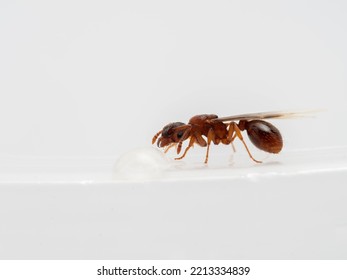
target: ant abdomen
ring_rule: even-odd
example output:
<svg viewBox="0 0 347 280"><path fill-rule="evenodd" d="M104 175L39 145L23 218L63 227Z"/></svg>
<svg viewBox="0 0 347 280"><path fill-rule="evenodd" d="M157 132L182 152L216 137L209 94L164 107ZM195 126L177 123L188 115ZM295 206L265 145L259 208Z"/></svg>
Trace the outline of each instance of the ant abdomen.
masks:
<svg viewBox="0 0 347 280"><path fill-rule="evenodd" d="M283 142L282 137L279 131L276 127L269 123L265 121L261 120L253 120L251 121L246 121L242 125L247 132L249 138L254 145L261 150L271 153L279 153L283 146Z"/></svg>

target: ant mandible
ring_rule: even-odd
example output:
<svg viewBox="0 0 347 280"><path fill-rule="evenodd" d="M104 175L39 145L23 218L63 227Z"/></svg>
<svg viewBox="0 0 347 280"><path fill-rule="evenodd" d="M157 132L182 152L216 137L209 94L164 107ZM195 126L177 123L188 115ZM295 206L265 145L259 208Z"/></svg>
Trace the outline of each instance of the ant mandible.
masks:
<svg viewBox="0 0 347 280"><path fill-rule="evenodd" d="M250 158L257 163L261 163L261 161L255 159L252 155L244 140L241 132L246 130L251 142L259 149L269 153L278 153L282 150L283 144L283 140L279 130L272 124L262 119L281 118L285 118L297 115L297 113L279 112L265 112L263 113L245 114L219 118L217 115L211 114L196 115L189 120L188 124L177 122L170 123L157 133L155 135L152 140L153 145L157 140L157 146L161 148L165 148L165 154L171 147L176 147L177 154L180 154L183 142L189 139L188 145L184 151L183 155L174 159L179 160L185 157L189 149L196 143L202 147L207 147L205 159L205 163L208 163L209 149L212 141L216 146L221 143L226 145L233 144L233 141L237 138L242 142Z"/></svg>

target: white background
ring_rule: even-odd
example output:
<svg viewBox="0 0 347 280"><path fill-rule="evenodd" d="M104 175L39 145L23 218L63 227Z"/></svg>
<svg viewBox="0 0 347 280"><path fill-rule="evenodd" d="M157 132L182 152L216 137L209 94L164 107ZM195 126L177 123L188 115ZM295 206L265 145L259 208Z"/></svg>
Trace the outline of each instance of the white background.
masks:
<svg viewBox="0 0 347 280"><path fill-rule="evenodd" d="M346 171L347 161L345 118L347 62L347 5L345 1L31 1L3 1L0 7L0 258L27 259L346 259L347 247ZM285 145L282 154L267 158L262 166L251 162L238 142L235 164L228 162L231 147L211 147L210 164L203 166L204 149L193 149L185 160L172 166L173 170L161 174L163 180L136 182L112 181L112 167L118 157L127 151L150 145L152 136L166 124L173 121L187 121L193 114L214 113L221 116L260 111L325 109L314 118L273 121L283 134Z"/></svg>
<svg viewBox="0 0 347 280"><path fill-rule="evenodd" d="M345 145L347 138L342 121L345 117L347 62L347 5L344 1L59 1L4 1L0 2L0 95L0 156L117 156L138 146L149 145L153 134L170 121L187 121L193 114L212 113L222 116L259 111L326 109L315 120L287 121L280 124L289 148L300 148Z"/></svg>

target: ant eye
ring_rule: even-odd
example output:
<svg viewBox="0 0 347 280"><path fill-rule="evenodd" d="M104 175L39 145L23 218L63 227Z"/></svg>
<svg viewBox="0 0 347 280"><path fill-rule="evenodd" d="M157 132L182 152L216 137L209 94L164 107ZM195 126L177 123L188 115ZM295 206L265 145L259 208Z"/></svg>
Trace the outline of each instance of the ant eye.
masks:
<svg viewBox="0 0 347 280"><path fill-rule="evenodd" d="M183 131L179 131L177 134L177 138L180 139L183 135Z"/></svg>
<svg viewBox="0 0 347 280"><path fill-rule="evenodd" d="M174 122L176 123L171 123L167 125L163 128L162 135L162 136L168 138L166 137L171 137L174 132L174 129L177 127L184 125L184 123L178 122ZM182 135L177 137L182 137L183 133L182 134ZM178 135L180 133L179 131Z"/></svg>

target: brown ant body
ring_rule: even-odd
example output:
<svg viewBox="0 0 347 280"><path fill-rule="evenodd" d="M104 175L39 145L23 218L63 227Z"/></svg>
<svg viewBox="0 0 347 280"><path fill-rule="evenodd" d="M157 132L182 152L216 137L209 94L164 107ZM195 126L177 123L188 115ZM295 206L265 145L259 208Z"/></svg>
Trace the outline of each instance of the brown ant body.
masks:
<svg viewBox="0 0 347 280"><path fill-rule="evenodd" d="M251 159L258 163L262 163L253 157L242 136L242 131L247 131L248 136L253 144L259 149L269 153L279 153L283 146L283 142L282 137L278 129L270 123L263 120L273 118L284 118L296 115L295 113L268 112L266 113L260 113L239 115L219 118L217 115L211 114L196 115L189 120L188 124L177 122L171 123L167 125L154 136L152 140L153 145L157 140L157 146L161 148L165 148L165 152L175 146L177 149L177 155L181 152L183 142L189 139L189 143L182 156L174 159L178 160L184 158L189 149L196 143L200 146L207 147L205 162L206 164L208 161L210 143L217 145L221 143L227 145L232 144L236 137L241 140Z"/></svg>

